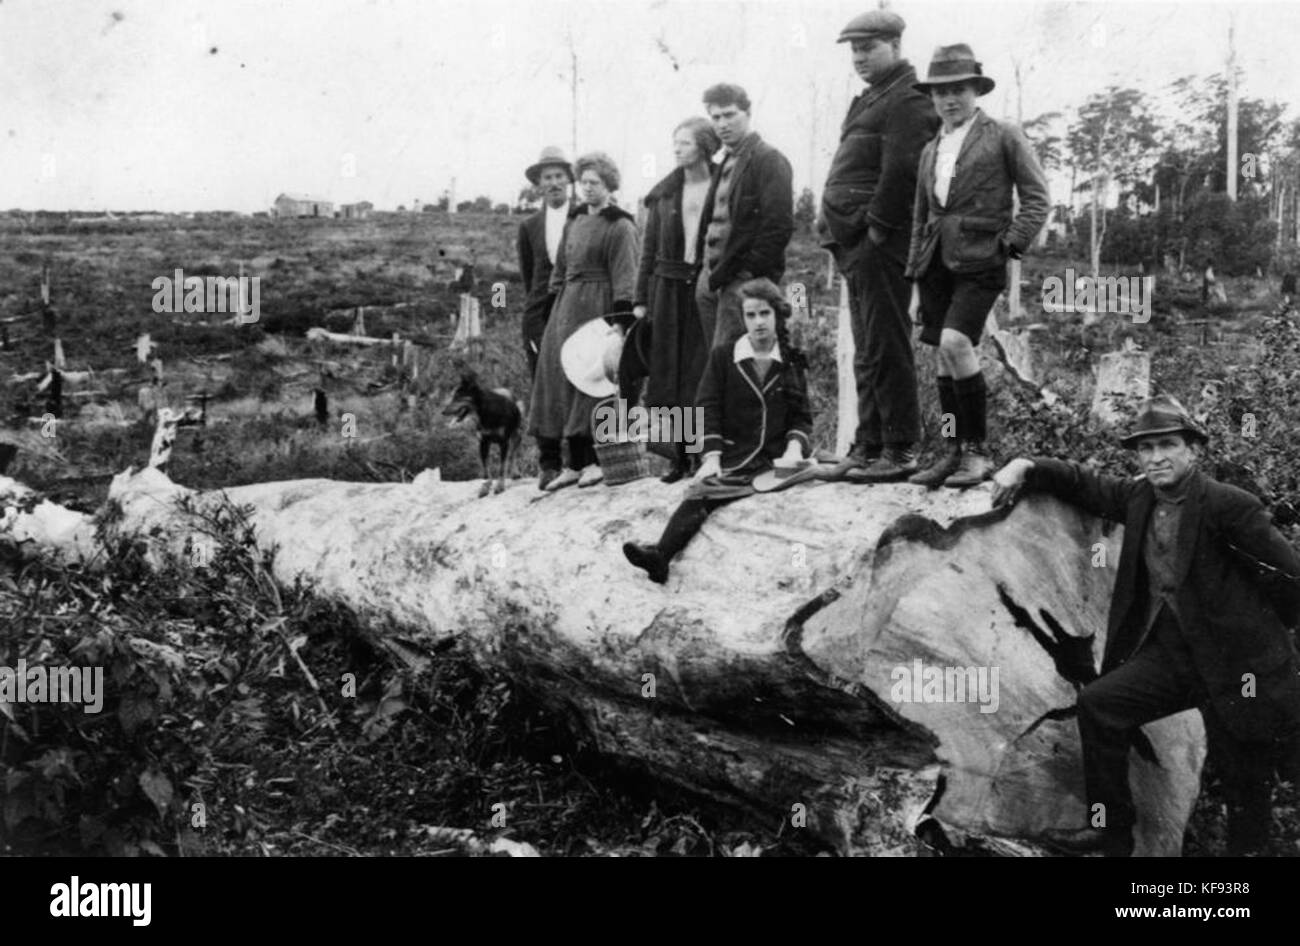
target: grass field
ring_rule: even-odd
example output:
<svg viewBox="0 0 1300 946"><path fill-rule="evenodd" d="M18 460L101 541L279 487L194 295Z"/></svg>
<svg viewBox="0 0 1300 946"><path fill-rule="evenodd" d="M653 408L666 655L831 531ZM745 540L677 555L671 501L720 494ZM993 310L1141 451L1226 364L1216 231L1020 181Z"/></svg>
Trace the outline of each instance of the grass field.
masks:
<svg viewBox="0 0 1300 946"><path fill-rule="evenodd" d="M524 296L514 257L514 235L520 218L490 215L390 214L363 221L174 218L20 230L9 219L6 248L0 252L0 283L11 289L0 302L0 319L9 319L10 349L0 353L0 414L8 423L8 439L23 443L13 474L75 505L92 506L103 496L109 474L146 461L153 428L136 403L151 371L135 359L134 339L149 333L164 367L161 402L182 408L187 396L210 393L207 428L182 434L169 472L180 484L206 488L297 476L405 479L427 467L440 467L448 480L477 476L476 441L437 413L466 363L493 386L507 386L526 402L528 382L516 324ZM242 262L246 275L260 277L260 318L256 325L221 325L226 316L153 312L153 279L182 270L186 276L235 275ZM4 383L9 377L42 371L53 347L40 313L39 283L45 266L51 273L51 299L69 371L96 371L91 384L65 391L65 423L41 431L27 422L46 410L34 382ZM484 321L483 344L469 355L448 349L459 294L448 288L458 262L474 262ZM388 338L394 332L417 341L415 380L394 363L393 351L310 342L301 336L311 326L351 332L355 307L364 306L366 334ZM809 245L790 274L820 288L825 278L821 255ZM312 390L324 388L333 410L330 425L312 423ZM534 470L535 456L528 444L520 465L525 476ZM343 437L342 415L353 415L355 437ZM504 308L492 308L493 287L504 287ZM814 291L814 305L827 306L830 294Z"/></svg>

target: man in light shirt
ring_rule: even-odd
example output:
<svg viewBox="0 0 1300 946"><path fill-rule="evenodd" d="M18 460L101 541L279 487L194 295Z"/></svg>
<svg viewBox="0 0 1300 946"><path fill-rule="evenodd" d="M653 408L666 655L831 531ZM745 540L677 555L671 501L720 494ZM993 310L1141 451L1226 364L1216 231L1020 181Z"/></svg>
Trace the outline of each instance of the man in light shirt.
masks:
<svg viewBox="0 0 1300 946"><path fill-rule="evenodd" d="M531 378L535 371L538 352L554 298L548 291L549 279L558 255L570 208L569 190L574 180L571 166L560 147L548 146L542 150L539 160L525 171L526 178L542 192L543 208L522 221L518 231L517 248L520 270L526 293L522 325L523 341Z"/></svg>

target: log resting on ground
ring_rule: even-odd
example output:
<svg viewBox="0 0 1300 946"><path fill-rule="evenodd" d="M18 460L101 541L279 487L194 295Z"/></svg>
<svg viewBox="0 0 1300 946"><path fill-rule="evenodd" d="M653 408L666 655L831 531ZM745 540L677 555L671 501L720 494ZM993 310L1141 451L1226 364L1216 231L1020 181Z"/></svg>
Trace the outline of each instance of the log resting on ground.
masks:
<svg viewBox="0 0 1300 946"><path fill-rule="evenodd" d="M452 635L465 635L478 661L502 670L570 721L599 751L640 771L757 813L789 831L804 825L844 853L903 854L918 852L917 832L959 849L1034 854L1043 829L1081 827L1087 816L1075 719L1076 686L1062 675L1059 637L1096 634L1092 658L1099 663L1122 532L1046 496L1027 496L1011 512L990 510L989 489L929 492L905 484L868 487L827 483L747 498L717 511L676 562L667 586L653 584L620 554L623 541L655 539L686 487L646 479L622 486L543 493L520 481L500 495L477 499L478 482L441 483L422 476L413 484L368 484L315 480L263 483L224 490L231 503L251 507L260 545L274 547L277 578L306 576L320 593L351 606L377 638L422 652ZM1148 760L1132 752L1131 778L1139 811L1136 854L1178 855L1206 753L1200 717L1193 710L1145 727ZM117 476L109 494L122 508L114 528L161 535L177 555L193 532L173 500L190 493L154 469ZM17 513L0 522L32 533L29 514ZM223 494L202 494L200 506Z"/></svg>

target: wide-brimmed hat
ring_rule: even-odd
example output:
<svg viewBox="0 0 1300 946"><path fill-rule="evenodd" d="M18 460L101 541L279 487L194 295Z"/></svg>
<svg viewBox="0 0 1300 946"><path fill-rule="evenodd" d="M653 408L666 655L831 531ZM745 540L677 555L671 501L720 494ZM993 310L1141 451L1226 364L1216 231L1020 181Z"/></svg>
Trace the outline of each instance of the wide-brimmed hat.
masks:
<svg viewBox="0 0 1300 946"><path fill-rule="evenodd" d="M562 148L555 146L546 146L542 150L538 161L526 169L525 174L526 178L535 186L539 186L541 170L549 166L556 166L564 169L571 183L575 180L571 163L568 160Z"/></svg>
<svg viewBox="0 0 1300 946"><path fill-rule="evenodd" d="M624 344L624 334L602 318L594 318L579 328L563 343L560 354L562 368L567 379L580 391L592 397L603 398L617 393L617 371Z"/></svg>
<svg viewBox="0 0 1300 946"><path fill-rule="evenodd" d="M1121 445L1132 449L1140 438L1170 433L1180 432L1203 443L1208 442L1208 436L1196 423L1183 406L1171 395L1161 394L1147 400L1138 407L1134 424L1128 433L1121 438Z"/></svg>
<svg viewBox="0 0 1300 946"><path fill-rule="evenodd" d="M934 85L942 85L971 80L975 83L977 95L983 96L994 89L995 83L993 79L983 75L981 63L975 60L973 52L966 43L937 47L933 54L926 78L923 82L913 83L916 89L928 93Z"/></svg>
<svg viewBox="0 0 1300 946"><path fill-rule="evenodd" d="M779 467L769 469L755 476L751 484L756 492L762 493L779 491L806 482L820 478L824 471L814 459L808 459L792 467Z"/></svg>

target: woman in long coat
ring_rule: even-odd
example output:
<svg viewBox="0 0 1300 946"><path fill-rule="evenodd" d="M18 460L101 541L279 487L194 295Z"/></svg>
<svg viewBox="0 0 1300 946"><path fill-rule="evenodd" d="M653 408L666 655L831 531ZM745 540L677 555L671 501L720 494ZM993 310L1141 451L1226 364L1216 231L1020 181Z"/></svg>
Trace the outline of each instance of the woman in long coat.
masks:
<svg viewBox="0 0 1300 946"><path fill-rule="evenodd" d="M740 285L746 334L735 341L716 346L710 352L696 400L704 415L703 460L683 501L673 513L658 542L652 544L624 543L624 556L657 583L666 583L671 560L685 547L715 509L754 493L753 479L780 461L791 463L811 454L812 419L808 398L804 357L788 342L785 325L790 310L779 288L768 279L753 279Z"/></svg>
<svg viewBox="0 0 1300 946"><path fill-rule="evenodd" d="M674 129L673 146L678 167L655 186L644 200L648 213L636 289L634 314L648 321L641 327L650 330L645 406L691 410L708 355L709 341L704 337L695 300L695 285L701 264L698 258L699 226L711 179L710 156L720 148L720 141L707 119L693 116ZM685 445L679 434L673 445L673 466L663 481L673 483L690 472Z"/></svg>
<svg viewBox="0 0 1300 946"><path fill-rule="evenodd" d="M561 349L566 339L588 322L614 312L625 313L630 322L636 278L639 241L633 217L612 203L612 196L621 180L615 162L602 152L592 152L577 159L574 166L584 201L570 215L549 287L558 296L540 346L530 412L530 434L537 439L541 470L539 488L551 491L576 483L580 486L596 485L603 478L594 449L591 413L599 401L579 391L567 378L561 365ZM569 463L560 471L560 439L568 440Z"/></svg>

